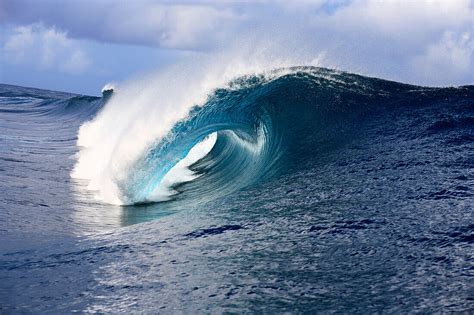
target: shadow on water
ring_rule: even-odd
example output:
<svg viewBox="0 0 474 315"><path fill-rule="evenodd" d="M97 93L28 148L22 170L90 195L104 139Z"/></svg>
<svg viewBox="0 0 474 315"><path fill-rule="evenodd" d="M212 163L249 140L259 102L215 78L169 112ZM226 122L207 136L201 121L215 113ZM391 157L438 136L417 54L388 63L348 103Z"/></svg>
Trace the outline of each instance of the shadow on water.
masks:
<svg viewBox="0 0 474 315"><path fill-rule="evenodd" d="M180 206L176 205L174 201L170 201L166 202L154 203L141 204L130 206L121 206L120 225L122 227L126 226L150 221L162 218L169 215L173 214L180 210Z"/></svg>
<svg viewBox="0 0 474 315"><path fill-rule="evenodd" d="M97 200L95 200L94 193L82 188L87 182L80 180L73 180L73 184L71 185L74 203L72 202L74 209L73 214L76 225L81 227L81 231L86 234L104 231L159 219L177 212L182 209L182 205L172 201L156 203L152 203L123 206L107 204Z"/></svg>

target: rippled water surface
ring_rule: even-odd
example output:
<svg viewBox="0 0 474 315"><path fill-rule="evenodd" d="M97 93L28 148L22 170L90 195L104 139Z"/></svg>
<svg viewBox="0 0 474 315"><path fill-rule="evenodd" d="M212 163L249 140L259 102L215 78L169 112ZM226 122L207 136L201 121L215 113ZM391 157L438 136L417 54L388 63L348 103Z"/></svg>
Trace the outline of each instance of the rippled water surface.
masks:
<svg viewBox="0 0 474 315"><path fill-rule="evenodd" d="M200 203L192 193L195 183L183 184L181 197L168 202L124 207L108 205L95 200L92 192L82 189L88 183L69 177L75 162L77 131L82 122L92 118L103 105L105 99L0 85L0 310L7 313L68 312L72 311L193 313L218 312L302 312L325 311L351 313L380 312L402 313L414 311L474 311L474 88L428 89L385 83L364 78L373 90L347 95L339 92L340 85L302 94L309 87L299 81L281 82L281 88L264 100L276 108L296 129L287 133L293 144L282 155L277 173L227 194ZM278 110L281 102L300 109L312 106L315 95L329 104L324 111L307 113L305 119L296 119ZM324 115L319 128L311 116ZM375 87L381 91L379 97L372 96ZM294 96L284 88L291 83Z"/></svg>

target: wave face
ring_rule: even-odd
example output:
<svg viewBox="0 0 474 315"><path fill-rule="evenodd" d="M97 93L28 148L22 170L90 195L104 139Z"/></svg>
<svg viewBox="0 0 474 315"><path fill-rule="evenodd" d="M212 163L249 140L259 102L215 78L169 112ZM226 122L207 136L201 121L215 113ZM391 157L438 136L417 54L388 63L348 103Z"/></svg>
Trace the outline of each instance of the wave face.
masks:
<svg viewBox="0 0 474 315"><path fill-rule="evenodd" d="M127 205L186 198L192 200L207 201L279 175L298 170L317 158L318 154L347 142L357 136L357 126L368 116L402 106L422 105L437 99L441 100L448 94L452 97L464 97L473 95L472 87L452 89L423 88L314 67L294 67L238 77L220 87L210 89L205 100L201 104L190 101L177 109L172 106L162 109L159 98L154 100L152 112L147 112L151 107L141 108L140 101L144 96L117 92L98 116L81 127L78 143L82 148L72 177L89 179L89 189L98 191L98 197L107 203ZM106 143L111 144L104 150ZM130 99L131 95L139 99Z"/></svg>

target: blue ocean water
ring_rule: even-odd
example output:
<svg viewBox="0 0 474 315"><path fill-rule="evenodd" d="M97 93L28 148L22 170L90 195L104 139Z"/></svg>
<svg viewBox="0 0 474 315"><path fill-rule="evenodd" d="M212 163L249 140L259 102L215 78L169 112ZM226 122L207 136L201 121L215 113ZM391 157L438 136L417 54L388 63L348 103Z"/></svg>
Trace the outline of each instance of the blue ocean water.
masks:
<svg viewBox="0 0 474 315"><path fill-rule="evenodd" d="M425 88L318 68L294 68L270 79L257 75L238 78L228 86L214 91L203 106L192 108L187 118L176 122L169 134L150 145L129 167L127 176L117 179L119 196L126 206L111 205L95 198L95 192L87 189L88 181L70 177L82 149L78 144L78 128L100 114L114 96L109 93L100 98L5 85L0 85L0 307L1 313L62 313L74 311L101 312L221 313L226 312L303 312L386 313L473 311L474 302L474 86L450 88ZM197 175L193 180L173 184L173 192L165 202L149 202L168 171L195 145L213 133L217 139L210 152L189 167ZM113 154L112 164L121 157Z"/></svg>

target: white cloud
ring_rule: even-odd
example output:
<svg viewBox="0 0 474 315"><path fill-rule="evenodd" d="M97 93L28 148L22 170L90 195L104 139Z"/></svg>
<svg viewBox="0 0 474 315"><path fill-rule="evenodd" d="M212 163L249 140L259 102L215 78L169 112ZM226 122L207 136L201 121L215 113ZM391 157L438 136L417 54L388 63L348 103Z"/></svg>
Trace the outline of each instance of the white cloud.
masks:
<svg viewBox="0 0 474 315"><path fill-rule="evenodd" d="M26 0L5 0L5 23L26 24L41 22L67 31L72 38L82 38L113 43L130 44L177 49L204 49L211 45L224 40L226 36L232 32L241 20L241 14L234 9L232 3L219 5L215 2L200 3L195 1L184 1L176 2L140 0L134 1L110 1L106 0L95 2L73 0L65 2ZM61 9L56 9L59 4Z"/></svg>
<svg viewBox="0 0 474 315"><path fill-rule="evenodd" d="M239 20L238 16L227 8L219 9L211 6L193 5L164 5L135 2L131 2L115 8L111 8L109 13L104 15L104 20L100 27L100 37L112 42L128 43L176 49L201 49L225 39L222 36L231 32L234 23ZM93 32L89 35L95 36Z"/></svg>
<svg viewBox="0 0 474 315"><path fill-rule="evenodd" d="M330 14L310 15L308 24L317 38L315 47L319 45L326 48L333 62L343 69L362 72L366 74L412 83L429 85L474 84L474 55L472 51L472 34L474 34L474 0L419 0L415 1L403 0L355 0Z"/></svg>
<svg viewBox="0 0 474 315"><path fill-rule="evenodd" d="M30 65L42 70L50 70L73 74L81 73L86 70L90 63L88 56L75 41L68 38L65 32L59 31L54 28L47 28L40 24L34 24L30 25L16 27L6 38L2 48L6 61L11 63L18 64Z"/></svg>
<svg viewBox="0 0 474 315"><path fill-rule="evenodd" d="M229 1L207 0L198 1L190 0L173 1L169 0L103 1L94 2L74 0L61 3L61 10L55 10L59 2L52 0L44 2L33 0L4 0L4 23L23 25L43 21L45 25L57 27L56 34L68 39L59 29L65 30L70 38L92 40L102 42L139 45L171 49L207 51L224 47L235 47L234 43L246 41L257 46L262 39L282 43L285 49L290 48L298 54L303 50L312 51L316 57L324 52L326 65L342 69L411 83L436 84L474 83L474 55L472 51L472 37L474 33L474 0L287 0ZM85 52L70 53L71 62L63 62L61 69L77 70L87 65ZM27 45L32 39L26 34L17 34L23 45ZM436 80L432 79L440 68L445 69L446 76ZM44 48L44 64L48 64L48 50ZM18 51L16 58L22 58L22 52Z"/></svg>
<svg viewBox="0 0 474 315"><path fill-rule="evenodd" d="M464 77L469 80L468 76L471 76L471 81L474 71L474 39L469 32L458 34L450 31L446 31L438 42L432 44L427 47L425 52L421 55L413 57L411 62L419 77L424 81L434 84L441 84L448 79L457 83L462 84Z"/></svg>

